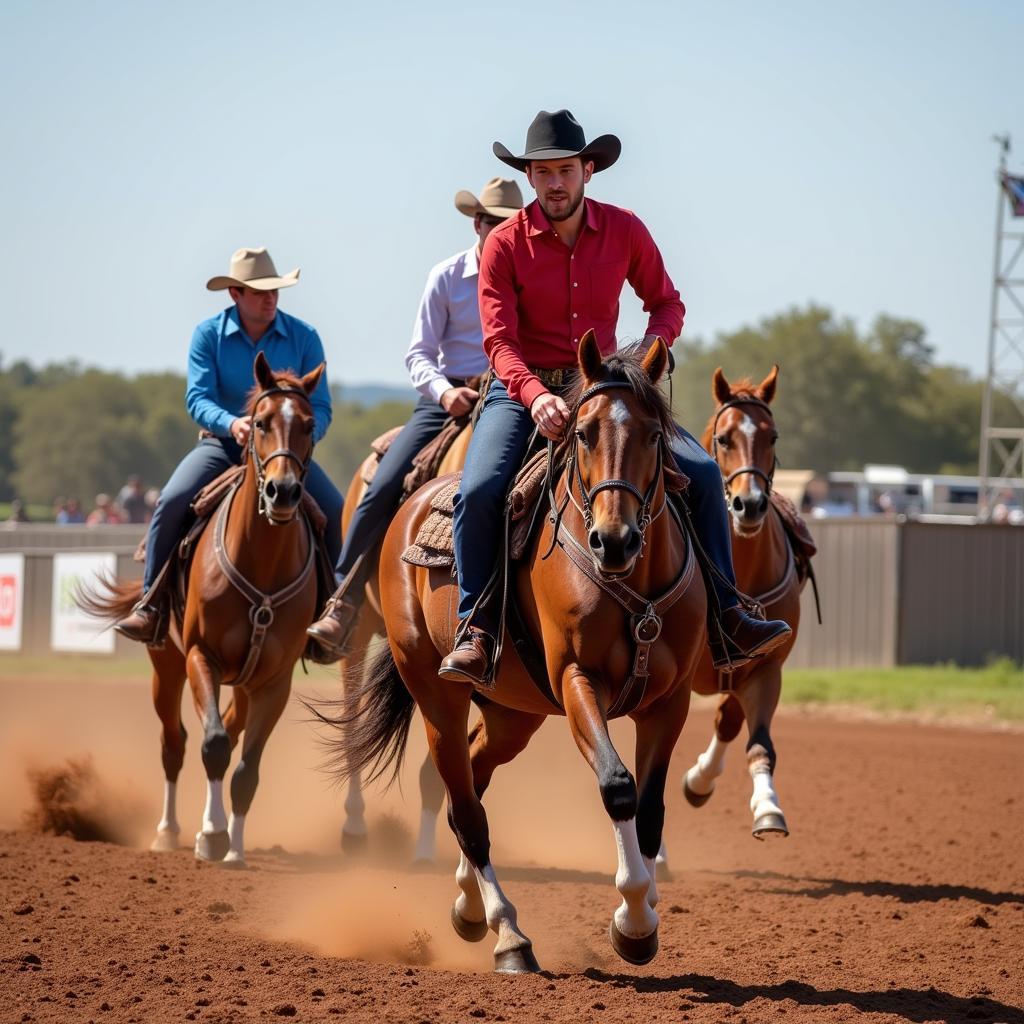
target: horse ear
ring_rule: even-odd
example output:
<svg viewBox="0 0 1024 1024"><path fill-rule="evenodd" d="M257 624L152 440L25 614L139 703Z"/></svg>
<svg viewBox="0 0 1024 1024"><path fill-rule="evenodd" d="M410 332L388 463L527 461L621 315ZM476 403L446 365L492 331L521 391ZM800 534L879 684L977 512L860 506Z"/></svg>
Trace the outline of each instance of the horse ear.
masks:
<svg viewBox="0 0 1024 1024"><path fill-rule="evenodd" d="M668 349L665 343L661 338L657 337L642 360L642 367L653 383L657 384L667 368L668 362Z"/></svg>
<svg viewBox="0 0 1024 1024"><path fill-rule="evenodd" d="M731 399L732 395L731 387L725 377L721 367L717 367L713 376L712 394L719 405L723 404Z"/></svg>
<svg viewBox="0 0 1024 1024"><path fill-rule="evenodd" d="M759 398L767 404L771 404L776 392L777 379L779 368L776 363L769 374L761 383L758 387L756 392Z"/></svg>
<svg viewBox="0 0 1024 1024"><path fill-rule="evenodd" d="M597 381L603 374L603 359L597 342L595 333L593 329L588 329L580 342L578 353L578 363L585 380L589 382Z"/></svg>
<svg viewBox="0 0 1024 1024"><path fill-rule="evenodd" d="M325 370L326 363L322 361L319 365L301 378L302 387L306 394L311 395L316 389Z"/></svg>
<svg viewBox="0 0 1024 1024"><path fill-rule="evenodd" d="M257 355L253 367L255 379L263 391L274 389L277 386L275 378L263 351L260 351Z"/></svg>

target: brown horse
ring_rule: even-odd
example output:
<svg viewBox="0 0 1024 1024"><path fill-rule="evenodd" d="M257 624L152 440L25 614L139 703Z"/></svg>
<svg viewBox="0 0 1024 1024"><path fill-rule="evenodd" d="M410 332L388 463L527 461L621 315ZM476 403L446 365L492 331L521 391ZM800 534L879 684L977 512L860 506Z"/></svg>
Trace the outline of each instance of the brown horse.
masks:
<svg viewBox="0 0 1024 1024"><path fill-rule="evenodd" d="M647 963L658 949L654 860L660 846L664 815L663 793L670 757L687 715L691 679L706 641L706 598L685 533L665 493L665 439L674 430L666 400L656 385L667 365L667 348L658 341L643 359L617 354L603 361L591 331L579 348L580 381L568 400L573 417L559 456L550 514L511 573L510 589L543 666L535 682L516 653L508 650L492 687L476 691L469 683L438 679L437 670L452 644L456 598L451 571L414 567L402 561L443 482L423 486L399 511L383 540L379 594L390 645L378 659L368 685L329 722L339 727L335 763L339 775L370 768L374 778L400 765L415 704L423 714L429 747L448 794L448 820L463 853L455 877L460 890L450 915L457 933L466 940L482 940L489 928L496 933L495 960L498 971L538 971L530 940L519 928L515 909L502 891L490 859L488 825L481 801L495 769L520 753L548 715L564 714L580 751L595 772L603 802L612 821L618 856L616 886L623 898L609 925L613 948L630 963ZM637 727L635 780L610 741L607 720L628 713ZM482 715L466 740L469 710L474 700Z"/></svg>
<svg viewBox="0 0 1024 1024"><path fill-rule="evenodd" d="M684 776L684 797L695 807L702 806L712 794L716 778L722 773L725 751L746 720L748 729L747 766L753 782L751 805L754 838L789 835L772 781L777 759L770 734L771 722L780 697L783 665L795 642L800 622L800 596L804 583L796 572L793 553L780 516L770 499L776 462L775 448L778 434L770 406L776 394L778 366L757 387L747 379L731 387L719 367L713 377L713 393L717 406L701 441L717 462L724 477L725 493L733 528L732 545L738 589L758 600L769 618L787 621L793 634L780 648L720 679L707 656L703 657L693 684L694 691L706 695L721 693L711 744Z"/></svg>
<svg viewBox="0 0 1024 1024"><path fill-rule="evenodd" d="M181 719L181 699L186 676L204 730L202 757L208 780L207 802L194 850L198 859L244 867L244 823L257 787L259 764L267 739L289 700L292 672L306 644L305 630L314 616L317 592L313 530L300 510L304 476L313 451L313 416L309 398L323 373L323 364L301 378L271 370L261 352L254 363L256 386L247 410L253 422L244 472L196 543L182 616L172 624L171 639L164 648L148 650L153 667L153 701L162 726L162 758L166 782L163 814L152 849L165 850L177 848L176 782L184 759L186 732ZM90 613L112 621L120 620L140 598L140 582L114 582L106 594L84 594L79 600ZM232 751L244 729L243 753L231 779L232 814L228 822L221 789ZM233 699L223 717L218 707L221 685L233 687Z"/></svg>
<svg viewBox="0 0 1024 1024"><path fill-rule="evenodd" d="M366 553L371 562L367 567L362 606L352 632L347 654L339 660L343 693L354 695L365 682L365 674L369 664L366 653L372 642L385 640L386 634L381 608L378 578L379 546ZM434 862L436 847L436 823L444 800L444 786L428 753L421 768L419 777L422 809L418 836L413 855L414 864L422 866ZM361 853L367 845L368 829L365 818L362 773L357 769L348 774L344 807L345 815L341 833L341 846L346 853ZM342 522L342 536L346 535L356 510L367 488L364 478L366 470L379 457L371 453L355 471L346 493ZM473 428L467 427L454 441L439 465L437 477L454 473L462 468Z"/></svg>

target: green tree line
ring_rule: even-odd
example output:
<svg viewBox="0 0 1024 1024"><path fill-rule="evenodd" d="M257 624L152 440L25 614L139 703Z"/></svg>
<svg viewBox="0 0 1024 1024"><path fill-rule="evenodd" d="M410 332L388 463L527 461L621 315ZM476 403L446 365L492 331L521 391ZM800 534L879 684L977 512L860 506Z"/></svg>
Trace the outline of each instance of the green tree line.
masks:
<svg viewBox="0 0 1024 1024"><path fill-rule="evenodd" d="M896 463L918 472L975 472L982 383L960 368L937 364L921 324L882 315L864 333L823 307L794 309L704 343L686 338L675 349L677 364L673 379L674 404L679 421L699 436L712 410L710 383L714 368L720 364L731 381L747 376L760 380L775 362L781 367L775 410L781 436L779 453L786 467L820 470L858 469L868 462ZM138 473L147 486L161 486L196 438L197 429L184 410L184 377L173 373L126 375L66 363L38 369L20 361L0 370L0 500L48 504L58 495L78 497L87 508L98 492L116 493L129 474ZM371 407L336 401L332 427L315 456L343 491L376 435L408 418L412 404L388 402Z"/></svg>

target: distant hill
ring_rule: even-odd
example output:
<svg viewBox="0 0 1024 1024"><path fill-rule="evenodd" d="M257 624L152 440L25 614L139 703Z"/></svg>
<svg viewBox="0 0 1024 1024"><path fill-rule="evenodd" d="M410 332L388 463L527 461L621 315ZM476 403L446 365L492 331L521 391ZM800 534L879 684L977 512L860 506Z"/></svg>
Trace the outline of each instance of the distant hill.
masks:
<svg viewBox="0 0 1024 1024"><path fill-rule="evenodd" d="M333 399L337 402L348 402L355 403L370 409L385 402L415 402L419 397L416 391L410 386L373 383L361 383L359 384L340 384L332 386Z"/></svg>

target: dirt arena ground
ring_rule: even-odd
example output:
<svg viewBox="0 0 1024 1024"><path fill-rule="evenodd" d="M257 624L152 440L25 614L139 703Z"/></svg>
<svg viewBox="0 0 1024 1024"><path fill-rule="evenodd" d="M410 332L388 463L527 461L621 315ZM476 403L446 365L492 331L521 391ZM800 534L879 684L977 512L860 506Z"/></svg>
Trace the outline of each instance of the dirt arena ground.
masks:
<svg viewBox="0 0 1024 1024"><path fill-rule="evenodd" d="M667 835L675 880L661 886L661 953L639 970L616 959L607 941L608 919L616 904L614 842L592 778L559 719L548 722L524 757L498 775L487 799L496 867L546 973L512 978L490 974L492 942L464 945L448 925L455 851L445 825L439 828L441 867L418 875L403 870L410 844L394 815L412 827L418 817L415 774L424 746L417 730L401 794L370 799L372 837L369 856L357 866L336 853L342 801L315 771L319 753L297 702L270 742L249 827L250 869L242 874L195 862L189 850L160 855L145 850L159 814L161 783L156 727L145 684L0 680L0 1021L335 1021L729 1021L963 1021L1024 1023L1024 799L1021 733L780 715L774 731L780 759L776 782L793 835L762 844L750 838L749 784L738 747L712 800L697 812L683 802L678 780L710 736L708 708L695 709L677 751L668 798ZM98 782L83 798L129 845L59 839L26 827L35 802L29 774L87 754ZM192 735L178 800L184 838L199 826L203 786L194 713L184 717ZM332 677L323 670L301 683L304 691L328 691ZM628 728L615 729L624 753L632 749Z"/></svg>

